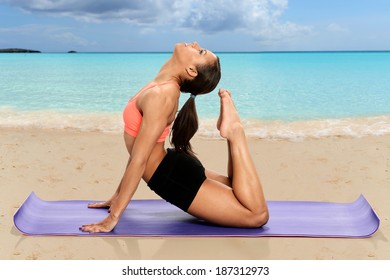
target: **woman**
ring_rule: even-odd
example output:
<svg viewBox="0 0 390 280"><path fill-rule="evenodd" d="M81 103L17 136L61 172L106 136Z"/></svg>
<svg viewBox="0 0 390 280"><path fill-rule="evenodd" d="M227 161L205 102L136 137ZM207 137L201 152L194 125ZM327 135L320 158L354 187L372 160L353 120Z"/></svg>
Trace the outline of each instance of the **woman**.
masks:
<svg viewBox="0 0 390 280"><path fill-rule="evenodd" d="M203 49L196 43L190 44L182 43L176 45L173 53L169 60L165 63L156 77L129 101L124 111L125 130L124 138L130 157L123 177L114 195L106 202L90 204L90 208L109 208L109 215L99 223L84 225L79 229L86 232L109 232L115 227L137 188L142 177L149 187L163 198L192 215L209 222L224 226L239 227L260 227L268 221L268 211L261 184L251 157L243 128L229 92L221 89L219 92L221 109L217 127L222 137L227 139L229 157L227 177L205 169L195 156L189 142L199 127L195 107L195 96L213 91L220 80L220 67L218 57L210 51ZM180 92L190 92L191 96L175 118L178 107ZM174 120L171 139L174 149L165 150L164 141Z"/></svg>

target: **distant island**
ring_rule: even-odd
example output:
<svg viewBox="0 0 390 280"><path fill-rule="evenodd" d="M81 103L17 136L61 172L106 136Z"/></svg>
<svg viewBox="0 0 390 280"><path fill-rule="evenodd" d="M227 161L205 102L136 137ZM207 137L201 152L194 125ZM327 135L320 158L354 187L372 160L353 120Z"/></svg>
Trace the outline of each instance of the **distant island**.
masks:
<svg viewBox="0 0 390 280"><path fill-rule="evenodd" d="M0 49L0 53L41 53L41 51L25 49L15 48L9 48L7 49Z"/></svg>
<svg viewBox="0 0 390 280"><path fill-rule="evenodd" d="M68 53L77 53L77 51L71 50L72 51L68 51Z"/></svg>

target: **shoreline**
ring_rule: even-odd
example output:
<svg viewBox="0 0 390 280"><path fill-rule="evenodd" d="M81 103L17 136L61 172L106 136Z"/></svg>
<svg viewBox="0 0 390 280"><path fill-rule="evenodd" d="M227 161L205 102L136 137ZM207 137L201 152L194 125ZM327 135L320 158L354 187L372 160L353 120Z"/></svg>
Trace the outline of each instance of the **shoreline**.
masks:
<svg viewBox="0 0 390 280"><path fill-rule="evenodd" d="M294 200L348 202L354 201L361 193L365 196L381 220L380 228L372 237L363 239L321 238L147 238L131 237L127 238L81 237L34 237L24 236L14 228L12 219L15 212L33 190L44 200L82 199L104 200L110 196L118 184L127 161L127 153L121 135L96 132L86 132L63 130L19 129L0 128L0 213L0 259L156 259L272 259L276 260L309 259L351 259L355 260L390 259L390 206L388 202L390 195L390 135L349 138L331 137L316 139L307 139L297 142L287 140L271 141L249 138L250 149L268 200ZM202 139L198 137L192 141L194 149L206 167L225 174L227 157L225 140ZM158 198L142 181L133 199L153 199ZM180 250L184 246L191 251Z"/></svg>
<svg viewBox="0 0 390 280"><path fill-rule="evenodd" d="M265 120L246 118L242 118L242 122L245 128L247 136L252 139L267 140L279 140L302 141L306 139L319 139L331 137L351 138L358 138L372 135L377 136L386 135L390 135L390 115L381 115L378 116L335 118L314 119L290 121L278 120ZM118 135L123 133L123 127L122 112L102 112L98 113L90 112L60 112L52 110L32 111L15 111L9 108L0 109L0 129L24 129L69 130L83 132L98 132ZM199 117L199 129L196 136L205 139L219 139L220 137L215 125L218 118L205 118Z"/></svg>

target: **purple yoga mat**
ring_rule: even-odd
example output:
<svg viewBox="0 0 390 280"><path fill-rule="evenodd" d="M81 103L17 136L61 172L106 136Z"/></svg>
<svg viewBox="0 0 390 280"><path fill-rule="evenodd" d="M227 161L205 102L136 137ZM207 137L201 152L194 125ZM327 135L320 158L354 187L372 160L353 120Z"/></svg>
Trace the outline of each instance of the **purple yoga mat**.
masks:
<svg viewBox="0 0 390 280"><path fill-rule="evenodd" d="M224 236L251 237L280 236L313 237L367 237L376 232L379 226L379 219L365 198L361 195L355 202L347 203L289 201L268 201L270 216L269 222L263 227L254 229L221 227L206 223L195 218L163 200L132 200L115 229L109 233L88 234L78 230L81 225L99 221L106 217L107 209L88 209L87 204L94 201L69 200L61 201L43 201L32 192L15 215L14 220L15 226L23 233L29 235L70 235L107 236Z"/></svg>

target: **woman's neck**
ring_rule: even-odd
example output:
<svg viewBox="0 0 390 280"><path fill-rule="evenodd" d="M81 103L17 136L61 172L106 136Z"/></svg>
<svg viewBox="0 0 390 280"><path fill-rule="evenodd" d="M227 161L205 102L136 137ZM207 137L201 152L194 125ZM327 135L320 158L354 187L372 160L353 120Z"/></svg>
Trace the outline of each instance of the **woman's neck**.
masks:
<svg viewBox="0 0 390 280"><path fill-rule="evenodd" d="M179 86L181 85L183 80L182 78L182 74L180 73L180 69L177 65L171 58L162 66L159 72L154 79L154 81L159 83L163 82L172 81L176 81Z"/></svg>

